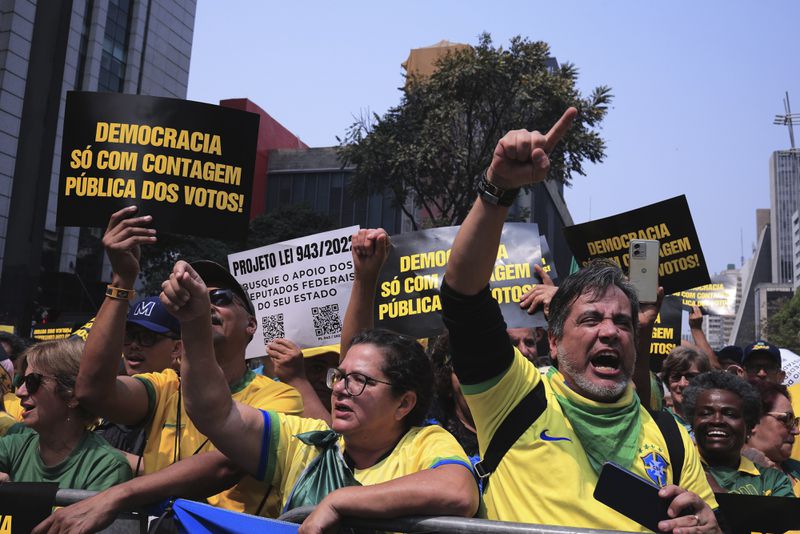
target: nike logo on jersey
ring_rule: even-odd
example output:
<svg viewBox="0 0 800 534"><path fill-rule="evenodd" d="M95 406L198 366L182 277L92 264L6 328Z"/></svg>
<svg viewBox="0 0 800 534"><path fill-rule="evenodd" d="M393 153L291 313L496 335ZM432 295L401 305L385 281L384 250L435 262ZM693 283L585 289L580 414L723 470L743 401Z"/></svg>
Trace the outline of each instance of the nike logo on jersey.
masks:
<svg viewBox="0 0 800 534"><path fill-rule="evenodd" d="M555 442L556 441L571 441L571 439L566 437L560 437L550 436L545 433L549 430L548 429L544 429L540 434L540 439L547 441Z"/></svg>

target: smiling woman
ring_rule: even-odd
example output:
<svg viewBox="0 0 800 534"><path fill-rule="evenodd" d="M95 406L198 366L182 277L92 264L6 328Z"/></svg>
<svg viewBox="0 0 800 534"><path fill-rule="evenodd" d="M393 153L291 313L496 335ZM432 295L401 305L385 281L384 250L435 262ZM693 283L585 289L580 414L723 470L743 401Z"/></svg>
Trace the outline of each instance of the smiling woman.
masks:
<svg viewBox="0 0 800 534"><path fill-rule="evenodd" d="M683 392L685 414L692 422L698 448L703 459L707 477L711 485L716 491L767 496L794 496L791 482L785 474L773 468L758 467L740 453L744 443L759 420L761 400L758 391L744 380L732 374L720 371L713 371L698 375Z"/></svg>
<svg viewBox="0 0 800 534"><path fill-rule="evenodd" d="M73 393L83 345L83 341L59 340L40 343L32 346L24 353L28 366L17 393L23 409L22 420L27 429L20 433L8 435L0 439L0 471L16 482L57 482L60 488L102 490L131 478L131 472L127 459L102 438L87 430L87 426L94 420L94 416L82 409Z"/></svg>

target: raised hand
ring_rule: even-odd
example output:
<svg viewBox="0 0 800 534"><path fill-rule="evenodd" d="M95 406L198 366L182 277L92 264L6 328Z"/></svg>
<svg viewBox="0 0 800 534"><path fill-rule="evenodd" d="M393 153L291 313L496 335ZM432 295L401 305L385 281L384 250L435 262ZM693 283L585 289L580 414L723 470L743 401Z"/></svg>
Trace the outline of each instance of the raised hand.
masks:
<svg viewBox="0 0 800 534"><path fill-rule="evenodd" d="M376 279L389 254L390 246L391 246L389 237L385 230L380 229L362 229L353 235L351 248L354 265L354 270L357 276L369 276Z"/></svg>
<svg viewBox="0 0 800 534"><path fill-rule="evenodd" d="M266 347L268 356L272 359L275 376L282 381L290 385L298 379L306 380L303 355L301 349L294 343L287 339L281 338L277 338L269 342Z"/></svg>
<svg viewBox="0 0 800 534"><path fill-rule="evenodd" d="M129 206L118 211L111 215L109 222L102 241L112 266L113 272L131 287L139 273L140 266L139 262L141 253L139 245L154 243L156 239L156 230L148 227L152 220L152 216L133 217L138 208L134 206Z"/></svg>
<svg viewBox="0 0 800 534"><path fill-rule="evenodd" d="M210 317L210 302L207 288L204 281L186 261L179 260L175 265L169 279L162 283L162 292L160 296L161 301L170 313L182 322L190 321L202 317Z"/></svg>
<svg viewBox="0 0 800 534"><path fill-rule="evenodd" d="M553 296L558 290L550 277L539 264L534 265L534 270L541 279L542 283L536 284L526 293L522 297L520 301L520 307L527 310L528 314L533 314L541 307L546 319L549 315L549 306Z"/></svg>
<svg viewBox="0 0 800 534"><path fill-rule="evenodd" d="M703 316L702 312L700 308L696 306L692 306L692 310L688 317L688 322L690 329L695 330L702 329L703 320Z"/></svg>
<svg viewBox="0 0 800 534"><path fill-rule="evenodd" d="M552 128L545 135L537 131L530 132L526 130L515 130L508 133L499 141L494 151L493 157L487 176L490 182L504 189L515 188L544 181L550 166L549 155L569 129L577 113L577 108L569 107Z"/></svg>

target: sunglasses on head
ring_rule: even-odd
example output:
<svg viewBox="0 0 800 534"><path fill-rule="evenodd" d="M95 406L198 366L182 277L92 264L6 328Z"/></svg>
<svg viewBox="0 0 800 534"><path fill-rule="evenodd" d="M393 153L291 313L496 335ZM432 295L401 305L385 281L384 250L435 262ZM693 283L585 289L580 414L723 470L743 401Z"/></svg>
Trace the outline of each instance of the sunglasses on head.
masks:
<svg viewBox="0 0 800 534"><path fill-rule="evenodd" d="M36 393L39 389L44 379L47 378L55 380L55 377L46 375L43 375L39 373L28 373L21 379L21 383L25 385L28 395L32 395Z"/></svg>

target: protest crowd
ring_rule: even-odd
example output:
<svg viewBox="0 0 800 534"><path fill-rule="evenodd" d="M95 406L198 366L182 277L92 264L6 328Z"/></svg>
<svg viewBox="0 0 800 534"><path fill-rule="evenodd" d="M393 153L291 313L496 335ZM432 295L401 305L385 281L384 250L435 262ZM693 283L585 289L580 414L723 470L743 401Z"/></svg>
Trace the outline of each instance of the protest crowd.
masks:
<svg viewBox="0 0 800 534"><path fill-rule="evenodd" d="M593 260L555 284L540 264L533 267L538 281L515 305L529 314L543 313L547 327L508 328L490 283L509 207L520 188L547 179L550 155L569 128L577 110L571 107L547 133L513 130L500 139L469 215L456 232L439 290L444 334L420 340L375 326L377 284L393 243L382 229L360 229L351 239L353 278L339 344L301 349L294 339L275 338L266 345L263 358L246 360L246 348L260 328L250 294L225 267L207 260L177 260L159 295L135 295L141 257L158 238L150 217L129 206L112 214L102 241L114 272L110 286L85 338L35 342L0 333L4 411L0 415L0 482L57 482L60 488L95 490L95 496L56 510L33 532L94 532L109 526L122 511L143 510L154 517L167 517L176 498L194 500L237 513L273 518L298 507L314 506L299 532L334 532L346 518L395 518L407 516L453 516L554 526L640 532L709 533L736 530L718 502L726 493L768 498L800 496L800 448L793 445L800 430L794 408L800 394L783 385L780 349L764 341L713 351L702 332L703 314L695 307L689 319L693 341L675 347L665 358L652 358L649 347L665 291L652 302L643 302L616 262ZM650 488L666 514L648 527L624 505L642 485ZM605 469L627 474L634 486L605 488L618 507L599 499Z"/></svg>

